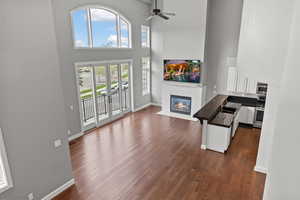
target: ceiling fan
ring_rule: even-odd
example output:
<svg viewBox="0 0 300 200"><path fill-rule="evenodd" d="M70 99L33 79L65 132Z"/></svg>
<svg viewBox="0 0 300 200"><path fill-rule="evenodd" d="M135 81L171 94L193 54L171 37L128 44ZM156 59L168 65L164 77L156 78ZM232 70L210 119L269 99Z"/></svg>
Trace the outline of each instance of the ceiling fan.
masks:
<svg viewBox="0 0 300 200"><path fill-rule="evenodd" d="M164 20L168 20L171 18L168 16L174 16L177 14L168 12L163 12L162 10L158 8L158 0L155 0L154 3L154 10L153 8L152 12L151 16L150 16L145 20L148 21L157 16L163 18Z"/></svg>

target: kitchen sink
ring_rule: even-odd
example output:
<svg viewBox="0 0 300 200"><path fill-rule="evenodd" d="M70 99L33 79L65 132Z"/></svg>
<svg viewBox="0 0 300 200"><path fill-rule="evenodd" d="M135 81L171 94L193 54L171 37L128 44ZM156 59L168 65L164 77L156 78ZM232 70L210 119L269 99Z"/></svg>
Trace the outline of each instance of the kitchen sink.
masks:
<svg viewBox="0 0 300 200"><path fill-rule="evenodd" d="M221 112L226 113L233 114L237 111L236 110L235 108L227 107L223 107L221 111Z"/></svg>

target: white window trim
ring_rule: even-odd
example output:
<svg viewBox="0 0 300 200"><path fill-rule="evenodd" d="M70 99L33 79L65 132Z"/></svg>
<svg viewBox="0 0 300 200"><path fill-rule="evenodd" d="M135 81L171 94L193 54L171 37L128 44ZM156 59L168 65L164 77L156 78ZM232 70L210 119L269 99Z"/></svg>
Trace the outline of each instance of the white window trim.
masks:
<svg viewBox="0 0 300 200"><path fill-rule="evenodd" d="M150 37L151 37L150 33L151 31L150 26L146 25L142 25L141 28L141 36L142 36L143 27L144 28L148 29L147 30L147 46L143 46L143 42L142 37L141 38L141 44L142 48L149 49L151 46L151 42Z"/></svg>
<svg viewBox="0 0 300 200"><path fill-rule="evenodd" d="M134 81L132 77L133 77L133 59L123 59L121 60L108 60L96 61L78 62L74 63L75 70L76 74L76 81L78 84L79 79L77 68L81 67L90 66L109 65L117 64L121 64L128 63L129 65L129 77L130 83L129 81L130 87L129 86L130 90L130 110L133 111L134 109L135 102L134 97L134 92L133 87ZM85 128L82 120L80 120L81 122L81 130L84 131L91 129L89 128L91 127ZM80 90L78 86L77 87L78 100L80 103ZM82 119L82 118L83 112L82 114L82 109L79 109L80 113L80 119Z"/></svg>
<svg viewBox="0 0 300 200"><path fill-rule="evenodd" d="M90 50L94 49L99 50L105 50L109 49L114 50L129 50L133 49L132 46L132 25L129 20L125 17L119 12L109 8L97 5L88 5L86 6L78 7L71 10L70 13L70 18L71 24L73 49L78 50L82 49L83 50L89 49ZM91 24L91 15L90 10L91 8L98 9L102 9L112 13L116 15L117 19L116 25L117 27L117 35L118 41L117 43L118 47L93 47L92 25ZM73 27L74 27L74 23L73 19L72 14L75 10L76 11L81 9L86 9L87 15L87 22L88 42L88 47L76 47L75 37L75 33ZM124 20L128 25L129 47L121 47L121 34L120 36L121 30L120 23L120 19Z"/></svg>
<svg viewBox="0 0 300 200"><path fill-rule="evenodd" d="M141 62L142 60L142 95L145 96L150 95L151 91L151 63L150 65L151 61L151 58L149 57L142 57ZM144 90L144 70L143 59L146 59L144 58L148 59L148 69L146 69L146 72L147 90Z"/></svg>
<svg viewBox="0 0 300 200"><path fill-rule="evenodd" d="M1 128L0 129L0 168L1 172L3 170L5 179L6 179L6 183L2 185L0 185L0 194L9 189L13 187L13 183L12 180L9 166L7 157L7 153L6 153L4 141ZM3 169L1 169L2 167Z"/></svg>

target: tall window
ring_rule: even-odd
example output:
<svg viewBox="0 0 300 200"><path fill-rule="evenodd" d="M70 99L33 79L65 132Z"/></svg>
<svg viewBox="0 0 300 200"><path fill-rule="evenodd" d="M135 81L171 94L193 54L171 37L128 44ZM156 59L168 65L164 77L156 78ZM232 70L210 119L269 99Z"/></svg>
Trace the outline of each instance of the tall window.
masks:
<svg viewBox="0 0 300 200"><path fill-rule="evenodd" d="M142 25L141 29L141 33L142 47L146 48L150 48L150 27L148 26Z"/></svg>
<svg viewBox="0 0 300 200"><path fill-rule="evenodd" d="M8 164L7 158L4 145L1 129L0 130L0 193L1 193L10 188L11 186L12 188L12 183L9 169Z"/></svg>
<svg viewBox="0 0 300 200"><path fill-rule="evenodd" d="M142 91L143 95L147 95L150 94L150 58L148 57L143 57L142 60Z"/></svg>
<svg viewBox="0 0 300 200"><path fill-rule="evenodd" d="M74 47L77 48L131 48L131 26L129 22L123 17L116 12L107 9L94 7L96 8L83 8L77 9L71 12L72 21L73 25L73 31Z"/></svg>

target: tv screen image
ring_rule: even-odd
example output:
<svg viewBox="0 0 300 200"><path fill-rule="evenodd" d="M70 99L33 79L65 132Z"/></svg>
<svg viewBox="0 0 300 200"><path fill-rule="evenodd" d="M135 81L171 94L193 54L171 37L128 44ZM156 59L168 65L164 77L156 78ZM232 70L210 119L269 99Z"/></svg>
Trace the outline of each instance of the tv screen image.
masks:
<svg viewBox="0 0 300 200"><path fill-rule="evenodd" d="M201 81L201 64L202 64L200 60L164 60L164 80L169 81L185 82L190 83L200 83Z"/></svg>

